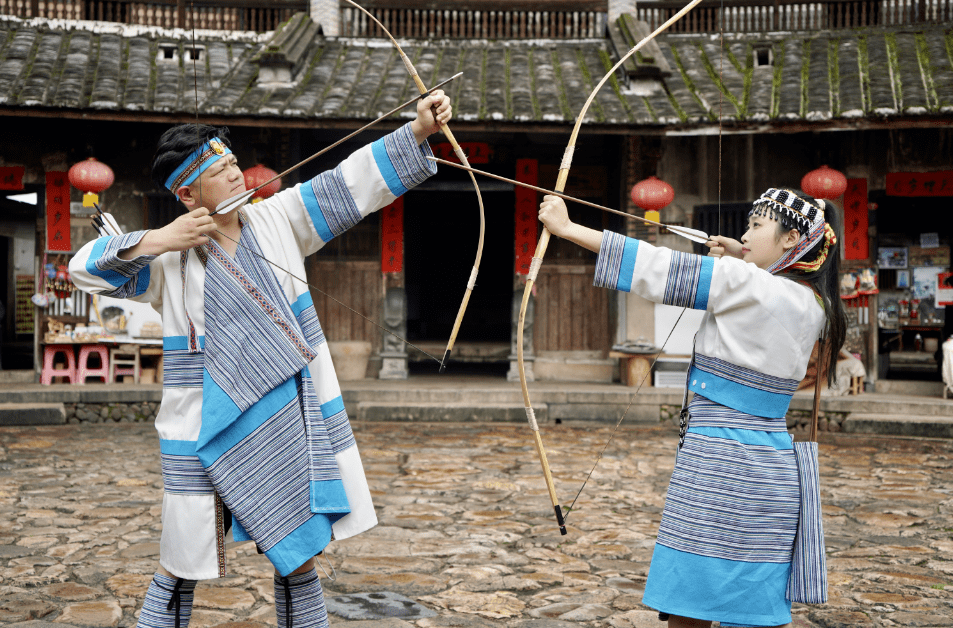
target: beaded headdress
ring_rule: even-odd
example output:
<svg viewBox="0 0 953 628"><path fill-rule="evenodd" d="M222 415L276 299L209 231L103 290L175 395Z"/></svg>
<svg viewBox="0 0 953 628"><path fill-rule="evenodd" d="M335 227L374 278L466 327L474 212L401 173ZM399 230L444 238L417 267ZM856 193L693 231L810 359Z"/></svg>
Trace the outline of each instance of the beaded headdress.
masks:
<svg viewBox="0 0 953 628"><path fill-rule="evenodd" d="M822 266L830 249L837 241L833 230L826 221L823 208L807 201L788 190L770 188L753 204L752 212L761 213L767 210L783 215L795 223L800 236L795 246L786 253L766 270L774 275L782 270L806 272L814 272ZM823 239L824 246L817 258L810 262L800 262L801 258Z"/></svg>

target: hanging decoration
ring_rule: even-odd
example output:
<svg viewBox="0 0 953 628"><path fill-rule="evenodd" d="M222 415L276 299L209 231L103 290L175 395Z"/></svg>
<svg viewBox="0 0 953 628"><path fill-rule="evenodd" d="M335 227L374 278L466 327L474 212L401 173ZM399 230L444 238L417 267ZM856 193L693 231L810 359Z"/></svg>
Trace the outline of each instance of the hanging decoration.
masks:
<svg viewBox="0 0 953 628"><path fill-rule="evenodd" d="M835 199L843 195L847 187L847 178L840 172L830 168L825 164L819 168L807 173L801 180L801 189L808 194L817 199Z"/></svg>
<svg viewBox="0 0 953 628"><path fill-rule="evenodd" d="M69 181L72 186L84 192L83 201L83 207L93 207L99 202L98 195L112 185L115 179L112 168L90 156L89 158L72 166L68 172Z"/></svg>
<svg viewBox="0 0 953 628"><path fill-rule="evenodd" d="M671 185L654 176L650 177L635 184L632 189L630 195L632 200L637 206L646 211L645 218L658 222L660 218L659 210L670 204L674 199L674 190Z"/></svg>
<svg viewBox="0 0 953 628"><path fill-rule="evenodd" d="M246 189L254 189L274 178L279 174L277 172L263 165L259 164L248 169L243 172ZM262 200L268 198L280 190L282 182L281 178L276 178L275 180L261 188L252 195L252 203L260 202Z"/></svg>
<svg viewBox="0 0 953 628"><path fill-rule="evenodd" d="M48 251L61 252L67 252L71 250L70 194L68 176L66 172L51 171L46 173L46 220L47 240L46 247Z"/></svg>

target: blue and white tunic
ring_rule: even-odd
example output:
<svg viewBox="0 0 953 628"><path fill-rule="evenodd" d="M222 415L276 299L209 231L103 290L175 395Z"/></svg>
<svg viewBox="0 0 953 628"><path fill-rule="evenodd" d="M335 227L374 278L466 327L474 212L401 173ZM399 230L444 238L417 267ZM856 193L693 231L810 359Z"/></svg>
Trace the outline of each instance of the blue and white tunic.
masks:
<svg viewBox="0 0 953 628"><path fill-rule="evenodd" d="M326 342L307 285L291 276L305 277L304 258L436 172L427 142L418 147L409 124L354 153L334 169L242 210L241 245L232 258L213 242L199 250L122 260L117 255L142 240L145 231L98 239L85 245L70 263L71 278L83 291L150 303L162 315L164 334L163 400L155 423L159 434L164 488L160 564L177 577L197 580L225 576L225 513L231 511L234 540L253 540L284 576L324 549L332 537L340 540L367 530L378 522ZM289 271L276 270L258 255Z"/></svg>
<svg viewBox="0 0 953 628"><path fill-rule="evenodd" d="M695 393L690 405L691 417L682 448L678 451L642 603L668 614L721 622L722 626L772 626L791 622L790 603L785 596L798 520L800 488L792 441L784 419L792 396L805 374L813 346L825 323L824 311L809 287L772 275L752 264L731 258L715 258L672 251L605 231L596 267L595 285L638 294L654 302L706 311L695 341L695 359L688 376L688 388Z"/></svg>

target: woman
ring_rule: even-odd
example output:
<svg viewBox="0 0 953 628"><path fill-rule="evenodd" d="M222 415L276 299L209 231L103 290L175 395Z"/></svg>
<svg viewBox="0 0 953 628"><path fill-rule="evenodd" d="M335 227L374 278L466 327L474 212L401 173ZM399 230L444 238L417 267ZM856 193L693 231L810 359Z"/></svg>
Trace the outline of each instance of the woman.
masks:
<svg viewBox="0 0 953 628"><path fill-rule="evenodd" d="M785 413L799 381L804 377L813 346L824 332L831 356L836 356L844 340L846 323L838 292L838 254L833 207L809 196L782 189L769 189L755 202L749 216L749 227L740 242L720 236L711 237L709 257L672 251L609 232L600 233L569 221L563 200L547 195L540 207L540 219L551 232L599 254L594 285L637 293L658 303L705 310L688 375L688 387L694 394L681 438L642 603L657 609L670 627L705 627L718 620L722 626L782 626L791 624L791 602L785 597L798 522L800 490L792 439L786 430Z"/></svg>

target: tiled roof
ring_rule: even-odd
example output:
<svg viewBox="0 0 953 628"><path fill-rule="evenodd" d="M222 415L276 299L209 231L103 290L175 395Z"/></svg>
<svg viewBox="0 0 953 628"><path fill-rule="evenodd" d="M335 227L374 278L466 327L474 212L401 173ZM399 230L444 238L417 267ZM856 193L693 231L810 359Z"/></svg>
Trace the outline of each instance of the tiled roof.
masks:
<svg viewBox="0 0 953 628"><path fill-rule="evenodd" d="M205 48L195 69L187 54L193 45L191 33L100 23L53 22L1 18L0 23L0 110L79 110L91 115L143 112L172 118L195 114L195 73L197 69L199 111L209 115L296 119L372 119L416 93L398 56L386 40L312 37L292 83L258 84L259 55L270 36L198 32L195 45ZM913 30L865 30L726 36L723 51L716 36L664 35L658 39L664 73L629 72L630 82L621 72L600 91L586 118L588 123L609 127L622 125L691 127L715 125L720 106L724 120L759 123L863 118L945 116L953 115L953 32L943 26ZM571 124L593 87L618 57L611 39L600 40L432 41L401 42L426 84L433 84L461 70L466 74L451 86L456 120L492 124ZM770 48L773 65L756 66ZM160 49L167 49L173 60L156 59Z"/></svg>

